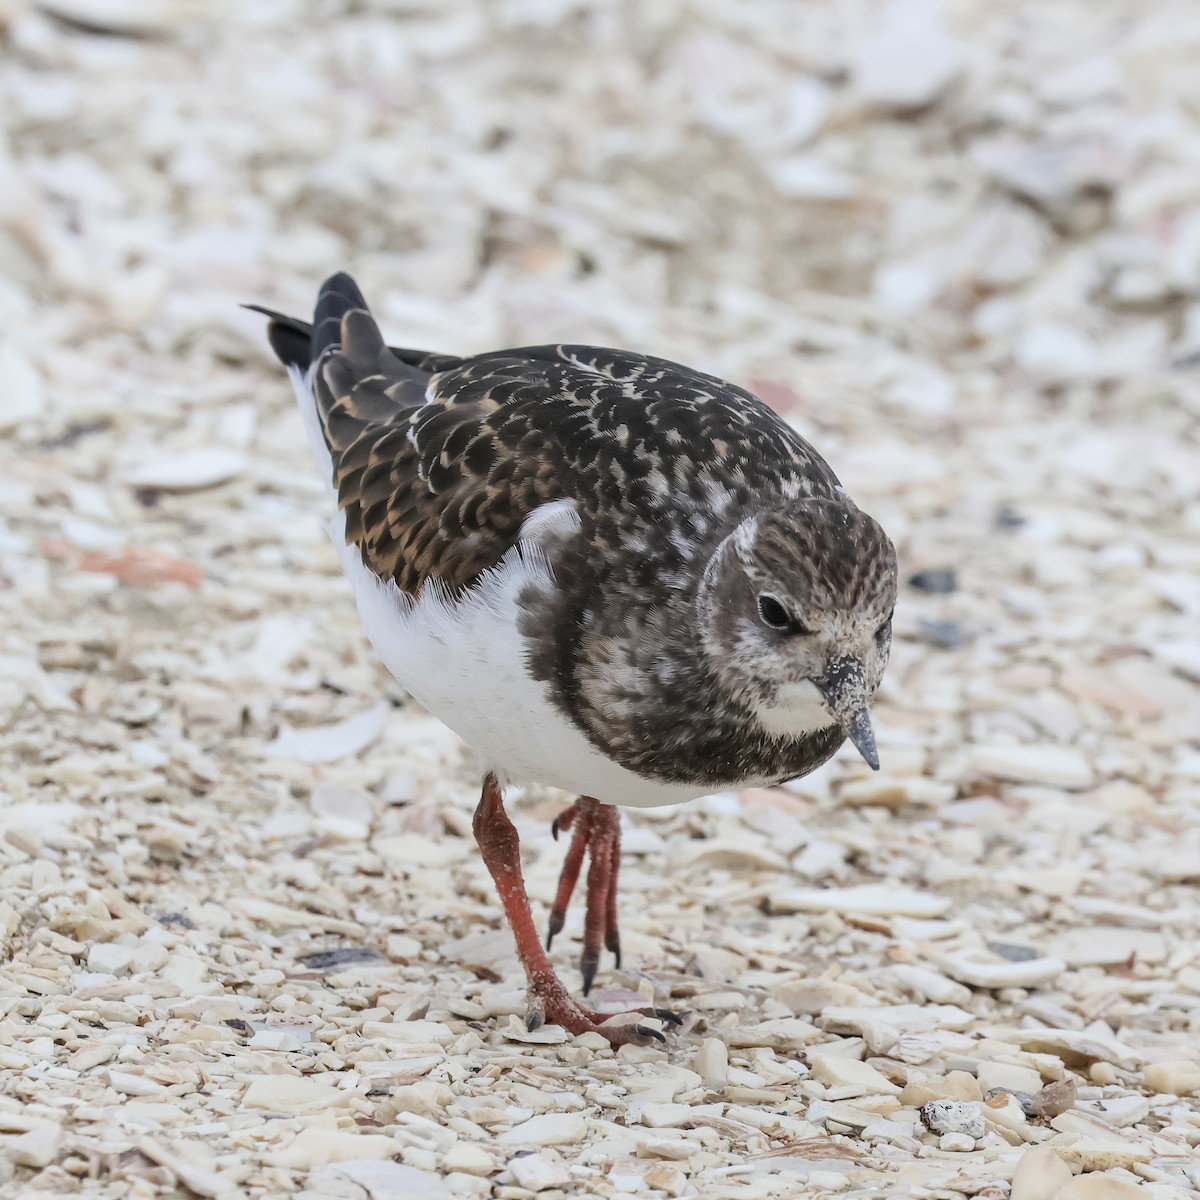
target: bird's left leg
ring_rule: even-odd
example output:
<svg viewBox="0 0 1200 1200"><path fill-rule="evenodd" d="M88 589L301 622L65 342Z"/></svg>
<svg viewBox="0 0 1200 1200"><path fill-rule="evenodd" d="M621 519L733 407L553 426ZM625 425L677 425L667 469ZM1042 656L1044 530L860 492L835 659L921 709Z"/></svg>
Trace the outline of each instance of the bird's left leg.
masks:
<svg viewBox="0 0 1200 1200"><path fill-rule="evenodd" d="M601 943L614 955L617 968L621 963L620 941L617 917L617 887L620 859L620 815L617 808L584 796L557 818L552 827L553 834L574 828L550 917L546 948L563 927L566 910L577 882L585 852L590 858L588 877L583 949L580 962L584 995L588 994L594 982L599 963Z"/></svg>

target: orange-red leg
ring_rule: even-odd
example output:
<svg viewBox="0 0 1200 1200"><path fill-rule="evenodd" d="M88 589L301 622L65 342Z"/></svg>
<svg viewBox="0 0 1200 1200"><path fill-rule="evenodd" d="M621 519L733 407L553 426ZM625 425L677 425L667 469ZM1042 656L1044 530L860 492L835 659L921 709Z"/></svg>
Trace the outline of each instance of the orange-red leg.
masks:
<svg viewBox="0 0 1200 1200"><path fill-rule="evenodd" d="M620 856L620 816L617 809L589 797L580 797L578 801L557 818L552 827L554 835L575 827L561 874L548 928L547 950L564 925L566 911L578 880L585 852L591 857L588 876L583 948L580 964L585 996L590 992L598 969L601 945L611 951L620 967L620 943L617 914L617 884Z"/></svg>
<svg viewBox="0 0 1200 1200"><path fill-rule="evenodd" d="M573 1034L591 1031L599 1032L614 1045L664 1040L659 1032L644 1026L629 1024L610 1027L603 1024L605 1016L579 1004L570 997L557 976L536 932L522 875L518 834L504 810L500 786L494 775L489 774L484 781L481 799L474 816L473 829L482 856L494 881L516 941L518 955L527 975L529 1000L526 1022L530 1030L546 1022L560 1025Z"/></svg>

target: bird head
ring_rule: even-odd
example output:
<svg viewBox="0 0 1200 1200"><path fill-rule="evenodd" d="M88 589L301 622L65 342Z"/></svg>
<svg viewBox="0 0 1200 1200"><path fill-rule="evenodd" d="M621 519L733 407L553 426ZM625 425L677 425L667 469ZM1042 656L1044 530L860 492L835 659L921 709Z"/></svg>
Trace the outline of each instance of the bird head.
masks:
<svg viewBox="0 0 1200 1200"><path fill-rule="evenodd" d="M708 564L698 598L704 648L721 685L771 736L794 737L838 725L874 770L880 766L867 706L880 683L890 654L891 620L898 588L894 547L878 523L847 500L803 498L745 518L721 543Z"/></svg>

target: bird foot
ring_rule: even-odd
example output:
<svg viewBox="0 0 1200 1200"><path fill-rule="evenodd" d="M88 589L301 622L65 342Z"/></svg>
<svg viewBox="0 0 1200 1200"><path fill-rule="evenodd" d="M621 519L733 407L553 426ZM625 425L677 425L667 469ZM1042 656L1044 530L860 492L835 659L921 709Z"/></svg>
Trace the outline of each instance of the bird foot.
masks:
<svg viewBox="0 0 1200 1200"><path fill-rule="evenodd" d="M527 1029L532 1031L547 1023L561 1026L574 1036L585 1032L595 1032L606 1038L614 1048L624 1044L649 1045L666 1042L663 1032L651 1026L636 1022L620 1021L613 1023L616 1019L633 1015L654 1017L674 1029L683 1024L683 1017L669 1010L654 1007L638 1008L611 1014L604 1014L583 1005L571 998L556 976L537 976L528 988L525 1021Z"/></svg>
<svg viewBox="0 0 1200 1200"><path fill-rule="evenodd" d="M552 836L574 829L560 877L556 897L549 919L546 946L548 950L565 923L566 911L578 880L585 854L591 859L588 874L584 939L580 962L584 996L590 992L597 973L602 945L613 953L616 967L620 967L621 957L616 901L620 854L620 816L617 809L589 797L581 797L552 823Z"/></svg>

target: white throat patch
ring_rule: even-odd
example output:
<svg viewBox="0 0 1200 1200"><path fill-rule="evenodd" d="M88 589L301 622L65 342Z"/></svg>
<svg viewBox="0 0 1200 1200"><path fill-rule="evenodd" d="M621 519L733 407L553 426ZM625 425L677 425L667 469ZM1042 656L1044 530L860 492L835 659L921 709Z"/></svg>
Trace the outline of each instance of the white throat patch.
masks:
<svg viewBox="0 0 1200 1200"><path fill-rule="evenodd" d="M801 682L783 685L779 688L772 703L757 703L752 710L765 731L774 736L794 737L824 729L836 724L817 688L808 679Z"/></svg>

